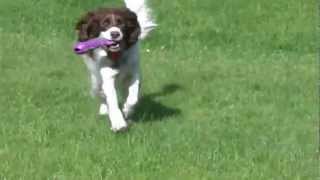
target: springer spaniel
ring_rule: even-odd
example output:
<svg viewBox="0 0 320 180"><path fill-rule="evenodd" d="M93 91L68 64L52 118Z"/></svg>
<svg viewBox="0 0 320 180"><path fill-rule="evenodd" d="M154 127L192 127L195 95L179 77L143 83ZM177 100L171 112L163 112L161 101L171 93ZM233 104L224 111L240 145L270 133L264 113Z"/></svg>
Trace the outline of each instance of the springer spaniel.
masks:
<svg viewBox="0 0 320 180"><path fill-rule="evenodd" d="M99 48L90 51L82 56L90 74L91 80L91 95L98 96L101 100L99 115L108 115L111 123L111 130L115 132L126 130L128 126L128 117L132 114L134 107L138 101L139 88L140 84L139 63L139 40L144 38L156 25L149 16L150 9L147 8L144 0L125 0L127 8L103 8L91 11L87 13L80 19L76 25L76 29L78 33L78 41L84 41L98 37L109 39L115 42L113 45L107 47ZM126 98L121 111L119 107L117 95L118 86L120 86Z"/></svg>

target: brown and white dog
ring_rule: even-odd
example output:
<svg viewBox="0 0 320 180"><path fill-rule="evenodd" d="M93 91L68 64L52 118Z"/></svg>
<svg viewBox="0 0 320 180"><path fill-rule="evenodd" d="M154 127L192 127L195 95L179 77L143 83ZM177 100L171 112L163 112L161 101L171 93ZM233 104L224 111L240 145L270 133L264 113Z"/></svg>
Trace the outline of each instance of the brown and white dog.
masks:
<svg viewBox="0 0 320 180"><path fill-rule="evenodd" d="M80 19L76 25L76 29L78 33L78 41L84 41L98 37L105 38L117 42L109 47L103 48L97 48L81 56L88 68L91 78L92 94L101 98L101 102L99 114L104 115L108 114L111 124L111 129L116 132L127 129L128 124L127 119L132 114L134 107L138 102L140 81L139 60L139 40L143 39L156 25L150 17L150 10L146 5L145 0L125 0L127 8L103 8L91 11L87 13ZM126 98L121 111L118 103L117 92L119 85L123 90Z"/></svg>

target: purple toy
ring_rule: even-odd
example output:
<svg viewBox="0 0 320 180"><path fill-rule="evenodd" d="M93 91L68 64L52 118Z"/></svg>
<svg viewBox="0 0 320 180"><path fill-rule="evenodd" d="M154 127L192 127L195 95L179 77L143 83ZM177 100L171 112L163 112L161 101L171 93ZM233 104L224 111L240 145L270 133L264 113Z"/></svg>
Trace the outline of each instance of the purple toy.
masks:
<svg viewBox="0 0 320 180"><path fill-rule="evenodd" d="M81 42L76 43L74 47L74 52L77 54L83 54L92 49L93 49L104 46L109 46L114 44L115 43L114 41L103 38L94 38L96 39L91 39L87 41Z"/></svg>

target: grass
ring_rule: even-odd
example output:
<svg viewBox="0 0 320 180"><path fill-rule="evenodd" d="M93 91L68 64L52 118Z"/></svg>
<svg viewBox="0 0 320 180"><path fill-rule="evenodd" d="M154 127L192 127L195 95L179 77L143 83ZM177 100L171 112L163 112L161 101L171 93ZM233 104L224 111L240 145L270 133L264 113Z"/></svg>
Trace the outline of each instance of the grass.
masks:
<svg viewBox="0 0 320 180"><path fill-rule="evenodd" d="M135 118L136 122L126 134L114 134L109 129L109 125L105 119L96 115L98 106L88 93L89 85L85 67L80 58L72 53L71 48L75 38L73 27L78 17L87 10L106 5L121 5L121 1L101 0L63 0L49 1L41 0L17 1L1 0L0 5L0 105L0 179L159 179L268 179L309 180L319 178L318 169L317 149L318 89L317 83L318 69L316 43L316 2L309 0L288 0L284 1L270 0L228 0L220 1L204 0L200 1L192 0L177 1L159 0L149 0L160 25L151 38L142 43L143 96Z"/></svg>

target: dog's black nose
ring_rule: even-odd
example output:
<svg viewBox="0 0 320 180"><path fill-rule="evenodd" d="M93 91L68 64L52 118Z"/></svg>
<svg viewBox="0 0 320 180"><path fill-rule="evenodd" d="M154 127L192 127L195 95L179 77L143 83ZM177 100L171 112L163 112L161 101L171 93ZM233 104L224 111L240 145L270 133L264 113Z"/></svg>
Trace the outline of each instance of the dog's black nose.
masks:
<svg viewBox="0 0 320 180"><path fill-rule="evenodd" d="M121 34L117 31L112 31L111 34L111 38L114 39L118 38L120 35Z"/></svg>

